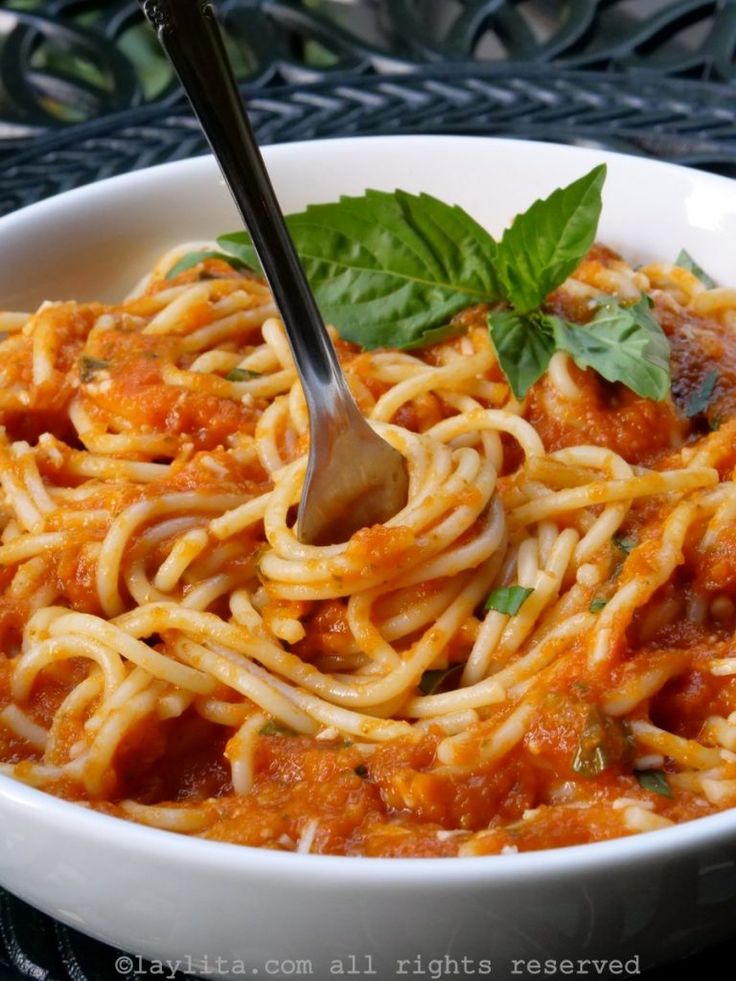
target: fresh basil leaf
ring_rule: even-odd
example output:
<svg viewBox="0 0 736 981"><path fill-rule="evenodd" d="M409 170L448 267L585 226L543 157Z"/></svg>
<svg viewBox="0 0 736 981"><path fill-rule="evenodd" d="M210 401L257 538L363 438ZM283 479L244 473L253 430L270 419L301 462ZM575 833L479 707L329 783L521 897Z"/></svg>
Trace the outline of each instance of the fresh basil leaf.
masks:
<svg viewBox="0 0 736 981"><path fill-rule="evenodd" d="M640 785L646 790L670 798L674 797L666 775L665 772L660 770L644 770L636 772L636 776Z"/></svg>
<svg viewBox="0 0 736 981"><path fill-rule="evenodd" d="M589 606L590 612L597 613L604 609L608 601L603 597L594 597Z"/></svg>
<svg viewBox="0 0 736 981"><path fill-rule="evenodd" d="M491 592L484 604L484 610L493 610L508 615L514 615L518 613L522 605L534 590L530 588L514 585L515 586L501 587Z"/></svg>
<svg viewBox="0 0 736 981"><path fill-rule="evenodd" d="M83 384L92 381L97 372L108 369L111 363L109 361L92 357L87 355L82 355L79 360L80 379Z"/></svg>
<svg viewBox="0 0 736 981"><path fill-rule="evenodd" d="M705 377L697 390L691 394L687 401L685 412L687 418L692 418L705 412L709 405L712 397L718 376L717 370L711 369Z"/></svg>
<svg viewBox="0 0 736 981"><path fill-rule="evenodd" d="M426 333L445 324L458 311L476 303L494 303L501 297L494 272L495 240L460 207L452 207L426 194L415 195L399 190L391 193L368 190L363 197L342 198L336 203L309 206L304 212L286 217L288 226L324 319L335 326L342 337L367 349L385 346L408 348L424 343ZM247 263L253 260L253 247L248 233L235 233L218 238L218 245Z"/></svg>
<svg viewBox="0 0 736 981"><path fill-rule="evenodd" d="M176 264L172 267L166 275L165 279L173 279L180 274L192 268L209 259L218 259L228 264L232 267L238 270L245 268L245 263L235 256L216 251L195 251L186 254L178 260Z"/></svg>
<svg viewBox="0 0 736 981"><path fill-rule="evenodd" d="M707 289L712 289L718 285L694 260L684 248L680 252L675 261L675 265L687 270L697 277Z"/></svg>
<svg viewBox="0 0 736 981"><path fill-rule="evenodd" d="M590 249L594 240L602 207L601 189L606 175L606 165L601 165L566 187L555 190L548 198L536 201L527 211L516 217L499 244L497 252L497 275L505 297L518 313L527 313L539 307L545 298L571 274Z"/></svg>
<svg viewBox="0 0 736 981"><path fill-rule="evenodd" d="M669 342L644 298L632 306L626 308L614 303L604 305L588 325L573 325L557 317L547 318L552 325L557 348L568 352L580 368L592 368L609 381L622 383L641 396L656 400L663 400L670 392Z"/></svg>
<svg viewBox="0 0 736 981"><path fill-rule="evenodd" d="M258 730L258 734L264 736L294 736L297 734L294 730L274 719L270 719Z"/></svg>
<svg viewBox="0 0 736 981"><path fill-rule="evenodd" d="M434 695L445 683L457 677L462 673L463 665L458 663L451 666L445 669L432 669L424 672L418 686L423 695Z"/></svg>
<svg viewBox="0 0 736 981"><path fill-rule="evenodd" d="M232 382L239 382L256 378L261 377L261 373L252 371L247 369L235 368L224 376L225 380Z"/></svg>
<svg viewBox="0 0 736 981"><path fill-rule="evenodd" d="M615 547L628 556L632 550L637 546L637 539L633 536L622 536L619 534L615 534L612 540Z"/></svg>
<svg viewBox="0 0 736 981"><path fill-rule="evenodd" d="M521 400L530 388L546 371L555 349L553 336L539 317L521 316L513 311L498 311L490 314L488 320L491 337L501 369L506 377L516 398Z"/></svg>

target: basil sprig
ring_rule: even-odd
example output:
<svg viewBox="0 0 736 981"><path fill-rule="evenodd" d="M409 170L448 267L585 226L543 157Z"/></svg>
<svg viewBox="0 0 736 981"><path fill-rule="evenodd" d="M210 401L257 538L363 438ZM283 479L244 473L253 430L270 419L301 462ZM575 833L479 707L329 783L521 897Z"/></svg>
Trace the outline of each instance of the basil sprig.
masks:
<svg viewBox="0 0 736 981"><path fill-rule="evenodd" d="M555 351L567 351L580 368L593 368L609 381L621 382L641 396L662 400L669 390L669 344L644 301L626 307L611 301L601 308L590 323L581 327L544 312L544 299L572 273L593 244L601 211L606 165L600 165L573 183L536 202L514 220L498 242L461 208L446 204L428 194L369 190L361 197L342 197L338 202L309 206L305 211L287 216L287 224L322 314L345 339L368 349L386 346L408 350L432 343L453 332L448 321L463 309L478 304L509 307L492 311L487 320L501 368L518 399L544 374ZM248 232L236 232L219 237L217 246L251 268L260 266Z"/></svg>
<svg viewBox="0 0 736 981"><path fill-rule="evenodd" d="M496 303L500 298L493 260L496 244L488 232L459 207L448 205L427 194L414 195L399 189L392 193L370 190L361 197L343 197L336 203L311 205L303 213L288 215L286 222L325 321L334 324L342 337L368 350L383 346L410 348L424 344L426 332L442 326L459 311L477 303ZM240 232L219 237L218 246L252 267L259 264L249 234Z"/></svg>
<svg viewBox="0 0 736 981"><path fill-rule="evenodd" d="M658 400L664 399L670 390L669 342L651 312L647 300L643 299L628 308L611 301L601 308L588 325L578 325L539 311L523 315L511 310L492 313L489 318L492 339L502 368L516 397L521 400L532 385L546 372L552 355L557 351L567 352L581 369L592 368L609 381L622 382L639 395Z"/></svg>
<svg viewBox="0 0 736 981"><path fill-rule="evenodd" d="M545 298L571 274L593 244L602 207L601 193L606 174L606 165L600 165L568 186L554 191L548 198L535 201L527 211L517 216L504 234L497 248L496 265L504 297L519 315L530 313L540 307Z"/></svg>
<svg viewBox="0 0 736 981"><path fill-rule="evenodd" d="M498 245L496 262L501 289L512 310L493 312L489 315L489 327L500 365L517 399L523 398L531 386L546 372L551 358L556 351L566 351L581 369L592 368L610 382L621 382L641 396L661 400L670 390L669 343L644 298L632 306L623 306L614 301L604 304L590 323L582 326L542 312L543 300L571 274L593 244L602 206L601 192L607 169L603 164L566 188L557 190L547 199L535 202L528 211L516 218Z"/></svg>

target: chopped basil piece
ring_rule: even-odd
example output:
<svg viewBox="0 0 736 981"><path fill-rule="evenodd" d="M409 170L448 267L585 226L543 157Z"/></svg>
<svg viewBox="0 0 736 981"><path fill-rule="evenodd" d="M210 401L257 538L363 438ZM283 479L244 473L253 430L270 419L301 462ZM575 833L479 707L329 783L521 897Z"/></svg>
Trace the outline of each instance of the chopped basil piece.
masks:
<svg viewBox="0 0 736 981"><path fill-rule="evenodd" d="M718 377L717 371L713 368L706 375L697 390L690 395L686 404L685 414L688 418L692 418L705 412L711 401Z"/></svg>
<svg viewBox="0 0 736 981"><path fill-rule="evenodd" d="M615 534L612 539L614 546L624 553L627 557L636 546L637 542L635 537L631 536L622 536L619 534Z"/></svg>
<svg viewBox="0 0 736 981"><path fill-rule="evenodd" d="M523 604L534 591L532 588L515 585L495 589L488 597L484 605L484 610L493 610L511 616L517 614Z"/></svg>
<svg viewBox="0 0 736 981"><path fill-rule="evenodd" d="M637 780L644 790L670 798L674 797L666 775L663 770L643 770L636 772Z"/></svg>
<svg viewBox="0 0 736 981"><path fill-rule="evenodd" d="M261 377L261 373L252 371L247 369L235 368L226 375L224 376L226 381L237 382L255 379L253 378Z"/></svg>
<svg viewBox="0 0 736 981"><path fill-rule="evenodd" d="M84 383L90 382L98 371L107 370L110 366L111 362L86 355L82 355L79 360L80 380Z"/></svg>
<svg viewBox="0 0 736 981"><path fill-rule="evenodd" d="M296 731L274 719L272 719L265 723L258 731L259 735L266 736L275 736L279 735L284 736L296 736Z"/></svg>
<svg viewBox="0 0 736 981"><path fill-rule="evenodd" d="M590 612L597 613L601 611L607 604L608 600L603 597L595 597L591 602L589 608Z"/></svg>
<svg viewBox="0 0 736 981"><path fill-rule="evenodd" d="M235 256L230 255L217 251L197 251L188 253L178 260L176 264L170 269L165 278L170 280L175 278L180 274L196 266L209 259L217 259L226 263L236 270L240 270L246 268L246 264Z"/></svg>
<svg viewBox="0 0 736 981"><path fill-rule="evenodd" d="M626 721L615 719L607 715L596 705L592 703L589 707L582 730L580 740L571 763L572 771L587 779L596 777L614 763L629 764L635 752L635 741L630 727Z"/></svg>
<svg viewBox="0 0 736 981"><path fill-rule="evenodd" d="M675 261L676 265L687 270L697 277L703 284L706 288L711 289L716 287L716 283L693 259L686 250L682 249Z"/></svg>
<svg viewBox="0 0 736 981"><path fill-rule="evenodd" d="M581 776L590 778L600 775L610 763L607 745L607 735L605 719L600 711L596 706L592 706L588 713L578 746L572 761L572 770Z"/></svg>
<svg viewBox="0 0 736 981"><path fill-rule="evenodd" d="M423 695L434 695L443 685L459 676L462 672L463 664L454 664L445 669L436 669L428 670L424 672L418 686Z"/></svg>

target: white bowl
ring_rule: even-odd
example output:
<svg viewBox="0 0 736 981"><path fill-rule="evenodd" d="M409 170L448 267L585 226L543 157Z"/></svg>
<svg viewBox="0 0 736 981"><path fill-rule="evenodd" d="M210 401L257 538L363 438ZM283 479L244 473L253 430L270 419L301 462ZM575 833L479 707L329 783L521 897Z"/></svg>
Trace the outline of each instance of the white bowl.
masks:
<svg viewBox="0 0 736 981"><path fill-rule="evenodd" d="M196 972L219 976L412 977L531 976L539 973L625 975L732 934L736 881L736 810L668 829L610 842L525 854L463 859L367 859L285 854L176 836L97 814L0 777L0 884L69 925L128 950ZM338 140L267 148L265 157L286 211L367 188L424 190L461 205L495 233L535 199L583 174L602 159L610 164L599 238L633 260L673 259L682 246L717 279L733 283L736 248L736 183L695 171L600 151L512 141L428 136ZM179 241L208 238L239 225L213 160L200 158L128 175L68 193L0 220L0 308L21 309L46 299L119 299L165 249ZM615 959L608 966L563 964L589 958Z"/></svg>

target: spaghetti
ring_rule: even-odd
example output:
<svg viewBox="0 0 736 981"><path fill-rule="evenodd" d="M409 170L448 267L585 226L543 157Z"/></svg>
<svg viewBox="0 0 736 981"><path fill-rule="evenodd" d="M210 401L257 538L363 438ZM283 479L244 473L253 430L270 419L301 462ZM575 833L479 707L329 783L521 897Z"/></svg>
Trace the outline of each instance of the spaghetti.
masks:
<svg viewBox="0 0 736 981"><path fill-rule="evenodd" d="M406 460L411 482L407 506L391 520L332 546L304 546L295 537L294 513L305 471L308 415L282 326L264 282L213 257L167 280L180 249L164 257L137 293L120 305L45 303L36 314L0 314L0 416L4 427L0 448L0 765L2 772L57 795L158 828L283 850L376 855L474 855L559 846L655 829L736 805L736 532L735 442L736 290L708 289L689 271L656 263L637 270L598 245L547 304L580 323L603 295L631 301L648 294L673 349L674 397L657 404L578 368L561 352L522 402L515 400L499 369L481 307L456 317L457 336L411 354L387 349L365 353L333 336L348 382L364 414ZM707 380L709 403L689 411Z"/></svg>

